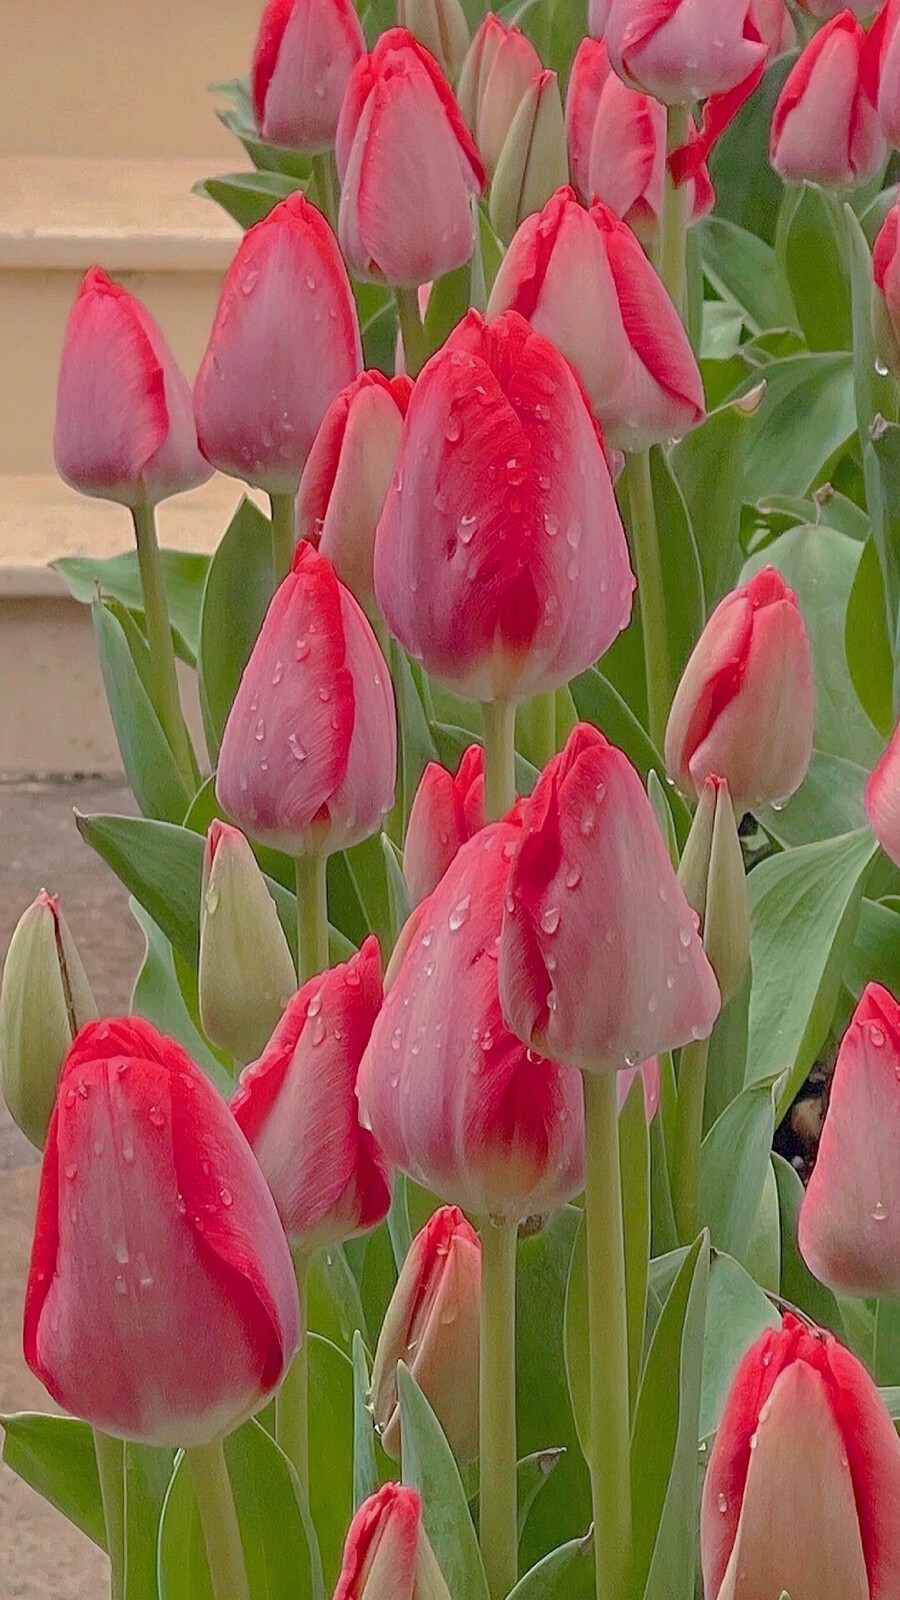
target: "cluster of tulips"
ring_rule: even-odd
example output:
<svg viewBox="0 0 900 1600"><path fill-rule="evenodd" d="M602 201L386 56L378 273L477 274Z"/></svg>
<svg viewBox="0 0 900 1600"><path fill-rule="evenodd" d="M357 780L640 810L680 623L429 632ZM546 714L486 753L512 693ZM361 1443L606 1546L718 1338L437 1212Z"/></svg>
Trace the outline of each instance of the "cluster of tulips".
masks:
<svg viewBox="0 0 900 1600"><path fill-rule="evenodd" d="M159 846L203 832L202 876L172 869L169 912L198 894L194 970L175 947L176 1039L140 1015L101 1019L58 900L42 892L13 935L0 995L0 1051L7 1105L44 1158L24 1316L25 1359L63 1411L92 1425L114 1600L156 1594L127 1539L130 1446L165 1450L171 1485L190 1474L207 1556L197 1591L159 1575L159 1596L267 1597L236 1496L228 1438L251 1424L286 1470L310 1565L278 1594L344 1600L694 1600L697 1504L705 1600L896 1600L900 1592L900 1444L888 1408L858 1354L775 1295L736 1340L711 1450L678 1430L657 1340L688 1325L695 1274L712 1268L700 1174L712 1032L751 981L746 821L782 808L808 778L816 721L815 656L796 593L764 559L725 594L679 655L660 470L664 448L702 426L708 409L690 330L690 231L716 204L709 158L774 61L806 38L775 102L769 155L779 176L843 194L877 180L900 137L900 2L805 0L796 19L781 0L591 0L564 95L527 34L491 13L473 33L462 0L399 0L398 24L369 42L351 0L269 0L250 79L258 145L299 156L304 173L239 243L192 392L148 309L98 267L87 273L66 332L58 390L55 459L69 485L132 511L141 603L94 605L122 648L103 662L123 760ZM899 1301L900 1007L884 986L869 982L842 1040L818 1159L798 1213L805 1271L845 1302ZM548 1547L520 1573L523 1464L517 1462L516 1303L520 1244L560 1212L572 1217L583 1329L567 1310L566 1345L584 1352L580 1441L591 1479L592 1537ZM257 517L270 581L220 718L200 674L211 778L184 720L155 506L204 482L215 468L269 497L272 518ZM355 1509L337 1571L318 1555L321 1465L311 1444L310 1287L322 1263L383 1225L397 1269L377 1340L355 1339ZM637 727L644 766L580 713L567 686L635 633L643 683ZM374 836L393 911L389 939L351 937L335 910L335 875ZM880 378L900 374L900 207L893 205L875 242L871 300ZM900 736L894 735L866 787L867 822L888 860L900 868ZM482 736L445 763L421 758L420 723L480 711ZM656 1289L649 1259L661 1147L673 1246ZM396 369L363 368L373 285ZM218 635L245 628L220 601ZM738 402L749 417L764 400L762 385Z"/></svg>

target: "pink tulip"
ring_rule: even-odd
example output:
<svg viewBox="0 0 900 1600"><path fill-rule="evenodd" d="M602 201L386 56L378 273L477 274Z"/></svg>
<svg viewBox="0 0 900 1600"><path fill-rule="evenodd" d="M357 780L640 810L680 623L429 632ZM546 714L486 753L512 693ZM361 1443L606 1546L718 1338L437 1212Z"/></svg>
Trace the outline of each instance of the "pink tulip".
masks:
<svg viewBox="0 0 900 1600"><path fill-rule="evenodd" d="M276 494L296 492L307 456L326 411L336 394L354 379L362 366L360 338L352 289L334 235L320 212L299 191L283 201L262 221L246 233L225 279L214 325L195 385L194 402L202 450L217 469Z"/></svg>
<svg viewBox="0 0 900 1600"><path fill-rule="evenodd" d="M199 451L188 385L173 357L159 327L142 303L95 266L85 274L66 326L58 381L54 443L55 464L61 477L79 492L134 507L157 502L201 485L212 473Z"/></svg>
<svg viewBox="0 0 900 1600"><path fill-rule="evenodd" d="M865 805L870 825L881 847L894 863L900 867L900 725L898 725L886 750L868 781L865 793Z"/></svg>
<svg viewBox="0 0 900 1600"><path fill-rule="evenodd" d="M727 595L712 614L688 662L673 701L665 736L665 760L670 775L684 792L698 795L707 777L714 773L727 781L736 809L743 810L785 802L799 787L807 774L813 741L815 695L809 637L795 596L775 569L768 566L746 585Z"/></svg>
<svg viewBox="0 0 900 1600"><path fill-rule="evenodd" d="M511 308L527 318L535 330L553 341L578 371L608 443L615 449L633 451L687 432L704 418L703 383L683 325L660 280L630 229L601 201L585 212L570 188L560 188L540 213L527 218L514 238L495 280L488 310L495 313Z"/></svg>
<svg viewBox="0 0 900 1600"><path fill-rule="evenodd" d="M751 0L749 19L768 48L771 57L775 57L792 49L796 43L796 29L792 18L785 5L785 0ZM870 5L872 0L866 0Z"/></svg>
<svg viewBox="0 0 900 1600"><path fill-rule="evenodd" d="M532 42L518 27L506 25L498 16L489 11L474 37L461 70L458 92L460 108L490 175L495 171L505 141L520 105L533 82L542 73L543 64Z"/></svg>
<svg viewBox="0 0 900 1600"><path fill-rule="evenodd" d="M506 879L519 836L519 827L506 821L486 828L461 848L433 894L414 911L395 954L389 986L360 1069L359 1090L362 1121L370 1127L390 1160L444 1200L475 1214L517 1219L555 1209L579 1191L583 1180L583 1093L579 1074L542 1058L510 1033L501 1014L497 964Z"/></svg>
<svg viewBox="0 0 900 1600"><path fill-rule="evenodd" d="M522 832L510 866L500 950L499 983L504 1016L517 1035L534 1048L587 1071L615 1071L709 1034L720 1007L719 990L701 944L696 923L673 870L655 815L639 778L625 756L588 724L577 726L563 750L545 769L523 813Z"/></svg>
<svg viewBox="0 0 900 1600"><path fill-rule="evenodd" d="M390 1482L364 1503L354 1517L345 1544L342 1568L333 1600L452 1600L421 1522L421 1502L415 1490Z"/></svg>
<svg viewBox="0 0 900 1600"><path fill-rule="evenodd" d="M875 286L873 305L873 329L879 358L895 378L900 376L900 249L900 205L895 205L888 214L875 242L873 253L873 267Z"/></svg>
<svg viewBox="0 0 900 1600"><path fill-rule="evenodd" d="M416 905L434 891L458 851L485 823L484 800L483 752L481 745L472 745L464 753L455 777L437 763L429 763L424 770L411 808L404 847L404 874L412 906Z"/></svg>
<svg viewBox="0 0 900 1600"><path fill-rule="evenodd" d="M611 0L603 29L613 67L625 82L667 104L689 104L733 90L763 64L768 52L751 17L751 0Z"/></svg>
<svg viewBox="0 0 900 1600"><path fill-rule="evenodd" d="M352 0L268 0L260 25L252 68L252 93L258 128L266 140L303 151L322 152L334 146L341 105L351 72L366 48L363 31Z"/></svg>
<svg viewBox="0 0 900 1600"><path fill-rule="evenodd" d="M180 1046L137 1017L90 1023L80 1030L66 1060L44 1154L24 1317L24 1351L28 1364L62 1408L117 1436L159 1445L184 1446L206 1443L238 1426L270 1398L295 1351L299 1339L296 1287L288 1245L261 1172L224 1102Z"/></svg>
<svg viewBox="0 0 900 1600"><path fill-rule="evenodd" d="M315 544L332 563L340 579L348 587L370 617L376 614L372 572L375 531L393 477L412 385L404 375L389 380L377 371L365 372L333 400L317 434L300 483L297 518L298 536Z"/></svg>
<svg viewBox="0 0 900 1600"><path fill-rule="evenodd" d="M375 585L378 602L392 632L430 672L462 694L476 700L523 699L561 684L601 656L629 620L634 583L607 462L580 385L561 353L514 312L487 320L472 310L418 377L407 414L398 468L375 539Z"/></svg>
<svg viewBox="0 0 900 1600"><path fill-rule="evenodd" d="M827 188L846 189L865 183L880 170L887 153L876 110L864 86L863 71L867 35L851 13L845 10L824 26L807 45L789 75L775 107L770 138L770 159L779 176L790 182L813 182Z"/></svg>
<svg viewBox="0 0 900 1600"><path fill-rule="evenodd" d="M733 1383L704 1480L701 1537L705 1600L776 1600L784 1591L796 1600L893 1600L900 1591L900 1441L872 1380L859 1361L831 1336L788 1314L780 1330L765 1332L743 1359Z"/></svg>
<svg viewBox="0 0 900 1600"><path fill-rule="evenodd" d="M339 582L329 562L305 542L298 545L292 571L276 591L240 683L222 738L216 785L218 802L245 832L292 855L340 850L373 834L393 803L396 763L396 720L390 675L368 621L349 591Z"/></svg>
<svg viewBox="0 0 900 1600"><path fill-rule="evenodd" d="M387 1167L370 1133L359 1125L356 1092L357 1069L382 1000L380 953L377 940L371 935L352 959L308 981L290 1001L260 1059L244 1070L231 1109L255 1154L272 1193L292 1249L307 1254L320 1247L340 1243L374 1227L386 1214L391 1200Z"/></svg>
<svg viewBox="0 0 900 1600"><path fill-rule="evenodd" d="M358 63L350 80L338 127L336 153L342 187L338 233L347 262L356 276L401 286L417 286L466 264L474 249L474 230L469 196L482 194L485 171L451 90L436 61L405 28L393 28L380 37L373 51Z"/></svg>
<svg viewBox="0 0 900 1600"><path fill-rule="evenodd" d="M870 99L876 104L883 133L893 147L900 145L900 47L900 7L897 0L889 0L869 34L863 52L862 76L864 87Z"/></svg>

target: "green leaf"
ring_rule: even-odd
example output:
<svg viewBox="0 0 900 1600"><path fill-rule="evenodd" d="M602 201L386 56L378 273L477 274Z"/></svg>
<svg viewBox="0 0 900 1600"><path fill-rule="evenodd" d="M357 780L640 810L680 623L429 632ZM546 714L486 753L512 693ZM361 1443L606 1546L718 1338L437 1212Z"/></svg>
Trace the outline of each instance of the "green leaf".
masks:
<svg viewBox="0 0 900 1600"><path fill-rule="evenodd" d="M368 1332L358 1284L350 1267L344 1246L331 1246L313 1253L308 1267L306 1281L306 1312L309 1329L333 1342L345 1355L350 1355L357 1332L366 1340Z"/></svg>
<svg viewBox="0 0 900 1600"><path fill-rule="evenodd" d="M873 422L864 445L863 455L867 500L872 526L872 532L881 564L889 630L896 637L900 612L900 427L877 417Z"/></svg>
<svg viewBox="0 0 900 1600"><path fill-rule="evenodd" d="M139 624L143 627L143 606L141 582L136 550L101 560L88 557L64 557L50 564L62 577L74 599L89 605L96 599L98 584L102 596L111 596L136 615ZM200 604L210 558L205 555L162 548L160 554L164 574L175 649L189 665L195 665L199 639Z"/></svg>
<svg viewBox="0 0 900 1600"><path fill-rule="evenodd" d="M766 73L759 88L745 103L718 143L710 163L712 179L717 193L717 216L731 221L770 242L774 240L775 222L784 190L783 184L772 168L768 156L769 136L775 103L798 54L793 52L776 60Z"/></svg>
<svg viewBox="0 0 900 1600"><path fill-rule="evenodd" d="M874 981L882 984L896 994L900 993L900 907L895 903L883 903L864 898L861 905L854 943L848 957L843 976L845 983L853 996L858 999L867 983Z"/></svg>
<svg viewBox="0 0 900 1600"><path fill-rule="evenodd" d="M593 1600L595 1593L595 1567L592 1537L573 1540L548 1554L522 1577L510 1594L509 1600Z"/></svg>
<svg viewBox="0 0 900 1600"><path fill-rule="evenodd" d="M751 332L757 334L774 327L797 326L796 313L789 289L773 249L763 239L721 216L706 217L696 228L704 274L711 286L722 300L739 309Z"/></svg>
<svg viewBox="0 0 900 1600"><path fill-rule="evenodd" d="M805 184L786 193L779 215L776 239L776 257L790 286L800 325L810 351L831 351L852 348L850 285L846 253L846 236L843 215L838 201L829 193L816 186ZM810 270L810 262L815 262L815 271Z"/></svg>
<svg viewBox="0 0 900 1600"><path fill-rule="evenodd" d="M780 1328L781 1318L768 1298L739 1263L726 1254L714 1254L711 1261L703 1355L703 1381L699 1428L700 1439L705 1439L712 1435L718 1426L737 1368L744 1355L766 1328Z"/></svg>
<svg viewBox="0 0 900 1600"><path fill-rule="evenodd" d="M875 1328L874 1377L879 1386L900 1382L900 1302L880 1299L876 1303Z"/></svg>
<svg viewBox="0 0 900 1600"><path fill-rule="evenodd" d="M178 1041L226 1098L234 1092L234 1076L213 1050L197 1026L186 1004L176 969L172 946L143 907L132 896L129 908L145 939L145 954L131 997L131 1012L144 1017L168 1036Z"/></svg>
<svg viewBox="0 0 900 1600"><path fill-rule="evenodd" d="M549 1448L531 1454L520 1460L517 1465L518 1529L520 1540L534 1502L566 1455L565 1448Z"/></svg>
<svg viewBox="0 0 900 1600"><path fill-rule="evenodd" d="M249 106L239 101L237 109L218 109L216 113L219 119L240 141L256 168L262 171L278 172L298 179L305 183L311 175L311 156L292 149L264 141L259 134Z"/></svg>
<svg viewBox="0 0 900 1600"><path fill-rule="evenodd" d="M338 1577L344 1540L353 1510L353 1425L354 1407L352 1362L331 1340L313 1332L309 1336L309 1452L314 1468L310 1476L310 1508L318 1539L327 1592L331 1593Z"/></svg>
<svg viewBox="0 0 900 1600"><path fill-rule="evenodd" d="M146 643L125 611L119 619L107 603L95 602L91 609L101 672L118 745L129 784L144 815L172 822L181 820L191 799L136 662L139 651L147 652ZM125 629L133 632L130 640Z"/></svg>
<svg viewBox="0 0 900 1600"><path fill-rule="evenodd" d="M860 442L865 451L873 421L881 415L890 416L896 403L894 381L889 375L879 372L872 318L874 283L872 259L870 248L860 224L849 205L844 206L846 251L851 273L855 395Z"/></svg>
<svg viewBox="0 0 900 1600"><path fill-rule="evenodd" d="M766 1168L762 1194L747 1246L743 1256L743 1262L751 1278L764 1290L772 1294L778 1294L781 1280L781 1250L779 1205L777 1187L771 1161Z"/></svg>
<svg viewBox="0 0 900 1600"><path fill-rule="evenodd" d="M765 1181L775 1124L773 1080L769 1078L745 1088L728 1106L704 1138L701 1150L700 1199L702 1221L709 1229L713 1246L742 1260L749 1244Z"/></svg>
<svg viewBox="0 0 900 1600"><path fill-rule="evenodd" d="M841 1315L835 1296L811 1274L800 1254L797 1239L799 1213L805 1191L801 1179L795 1169L779 1154L773 1152L772 1163L778 1193L781 1224L781 1293L785 1300L801 1310L816 1323L831 1330L843 1339L844 1331Z"/></svg>
<svg viewBox="0 0 900 1600"><path fill-rule="evenodd" d="M192 192L217 204L245 230L264 219L276 205L292 193L304 188L305 180L282 172L255 170L212 176L196 183Z"/></svg>
<svg viewBox="0 0 900 1600"><path fill-rule="evenodd" d="M588 1296L586 1224L582 1213L572 1252L566 1295L564 1336L567 1380L570 1400L580 1446L585 1459L589 1460L591 1455L589 1350L588 1337Z"/></svg>
<svg viewBox="0 0 900 1600"><path fill-rule="evenodd" d="M747 1084L786 1073L776 1115L778 1121L790 1105L828 1033L839 992L842 971L854 937L865 873L878 848L868 831L863 829L825 842L806 845L768 859L755 868L748 879L751 908L751 959L753 972L747 1069Z"/></svg>
<svg viewBox="0 0 900 1600"><path fill-rule="evenodd" d="M864 547L856 571L847 606L844 641L848 670L857 695L868 717L885 739L893 733L893 664L891 644L888 630L883 576L875 539L869 537Z"/></svg>
<svg viewBox="0 0 900 1600"><path fill-rule="evenodd" d="M744 558L740 543L741 489L750 412L730 403L712 412L701 426L686 435L672 450L669 461L688 507L701 566L706 604L710 607L735 585Z"/></svg>
<svg viewBox="0 0 900 1600"><path fill-rule="evenodd" d="M754 415L749 418L743 481L743 498L752 504L774 494L805 494L826 466L856 432L852 357L844 352L792 355L769 363L764 370L768 391ZM744 395L759 381L758 371L741 388Z"/></svg>
<svg viewBox="0 0 900 1600"><path fill-rule="evenodd" d="M379 1476L376 1452L376 1437L368 1400L370 1377L368 1360L362 1335L358 1330L354 1335L352 1356L354 1411L353 1438L353 1501L354 1513L379 1487Z"/></svg>
<svg viewBox="0 0 900 1600"><path fill-rule="evenodd" d="M490 1600L477 1539L457 1466L450 1448L432 1409L405 1365L399 1362L397 1375L401 1418L403 1481L418 1490L422 1500L424 1526L451 1594L465 1596L467 1600Z"/></svg>
<svg viewBox="0 0 900 1600"><path fill-rule="evenodd" d="M126 1441L123 1447L124 1461L124 1500L126 1567L124 1600L158 1600L156 1565L158 1527L174 1466L174 1451Z"/></svg>
<svg viewBox="0 0 900 1600"><path fill-rule="evenodd" d="M76 812L76 825L82 837L111 868L149 914L169 943L191 964L196 964L199 939L200 898L204 841L198 834L170 823L141 818L109 815L86 816Z"/></svg>
<svg viewBox="0 0 900 1600"><path fill-rule="evenodd" d="M651 478L658 525L661 561L666 595L666 624L671 665L677 682L706 621L702 571L690 519L680 487L661 448L657 446L650 451Z"/></svg>
<svg viewBox="0 0 900 1600"><path fill-rule="evenodd" d="M794 796L780 809L769 807L760 810L759 818L768 834L784 847L797 846L819 840L824 841L866 826L863 792L869 770L853 762L814 749L806 779Z"/></svg>
<svg viewBox="0 0 900 1600"><path fill-rule="evenodd" d="M69 1417L23 1412L0 1417L4 1435L2 1458L7 1466L80 1529L101 1549L105 1551L105 1527L92 1429L87 1423Z"/></svg>
<svg viewBox="0 0 900 1600"><path fill-rule="evenodd" d="M246 497L240 504L209 565L202 601L198 661L202 710L211 759L215 761L228 713L275 587L270 522L256 505Z"/></svg>

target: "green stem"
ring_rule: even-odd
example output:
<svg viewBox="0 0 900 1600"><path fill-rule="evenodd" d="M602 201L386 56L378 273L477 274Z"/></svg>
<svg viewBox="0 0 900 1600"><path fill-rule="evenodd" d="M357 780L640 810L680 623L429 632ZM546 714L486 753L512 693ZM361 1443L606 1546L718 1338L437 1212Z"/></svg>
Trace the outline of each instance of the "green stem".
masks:
<svg viewBox="0 0 900 1600"><path fill-rule="evenodd" d="M299 1349L290 1366L275 1400L275 1435L277 1443L294 1465L304 1497L308 1502L309 1490L309 1375L308 1332L305 1319L306 1285L308 1259L298 1251L294 1257L300 1307L301 1341Z"/></svg>
<svg viewBox="0 0 900 1600"><path fill-rule="evenodd" d="M549 691L523 703L518 707L516 727L517 744L523 755L540 770L550 761L557 751L556 691Z"/></svg>
<svg viewBox="0 0 900 1600"><path fill-rule="evenodd" d="M614 1072L586 1073L584 1077L586 1132L586 1179L585 1208L587 1235L590 1384L590 1467L593 1506L597 1600L627 1600L631 1551L631 1496L628 1331L616 1080Z"/></svg>
<svg viewBox="0 0 900 1600"><path fill-rule="evenodd" d="M668 642L665 592L649 452L639 452L628 457L622 480L628 503L628 521L638 585L647 692L649 734L658 751L662 751L667 719L673 692Z"/></svg>
<svg viewBox="0 0 900 1600"><path fill-rule="evenodd" d="M677 1084L678 1090L673 1171L673 1202L679 1239L682 1244L692 1243L700 1229L699 1183L707 1068L710 1042L708 1038L687 1044L681 1051Z"/></svg>
<svg viewBox="0 0 900 1600"><path fill-rule="evenodd" d="M296 539L296 496L290 493L270 494L273 564L276 588L291 571Z"/></svg>
<svg viewBox="0 0 900 1600"><path fill-rule="evenodd" d="M210 1444L190 1448L185 1453L192 1474L201 1524L203 1532L214 1600L250 1600L250 1592L238 1521L222 1441L217 1440Z"/></svg>
<svg viewBox="0 0 900 1600"><path fill-rule="evenodd" d="M660 276L683 321L686 316L687 260L686 252L689 202L689 184L676 186L666 168L660 254ZM668 111L667 153L681 148L687 141L691 118L690 109L684 106L669 106Z"/></svg>
<svg viewBox="0 0 900 1600"><path fill-rule="evenodd" d="M323 852L296 858L295 865L298 943L297 971L301 985L327 968L329 959L329 938L327 904L327 857Z"/></svg>
<svg viewBox="0 0 900 1600"><path fill-rule="evenodd" d="M161 725L189 794L195 794L199 776L196 761L181 706L176 669L176 662L167 602L166 583L156 532L155 507L146 504L131 508L136 541L155 708Z"/></svg>
<svg viewBox="0 0 900 1600"><path fill-rule="evenodd" d="M482 1227L482 1267L480 1369L480 1541L491 1600L505 1600L517 1581L518 1561L517 1506L516 1393L516 1253L518 1230L516 1222L494 1222L488 1219Z"/></svg>
<svg viewBox="0 0 900 1600"><path fill-rule="evenodd" d="M429 353L427 339L418 306L418 292L416 288L397 287L395 291L404 352L406 372L411 377L416 377L427 360Z"/></svg>
<svg viewBox="0 0 900 1600"><path fill-rule="evenodd" d="M485 779L485 804L487 821L497 821L506 815L516 798L515 743L515 706L507 701L497 700L482 705Z"/></svg>
<svg viewBox="0 0 900 1600"><path fill-rule="evenodd" d="M315 177L315 186L320 208L333 230L337 230L340 198L340 189L334 152L330 150L313 157L313 169Z"/></svg>
<svg viewBox="0 0 900 1600"><path fill-rule="evenodd" d="M124 1474L124 1442L94 1429L93 1433L106 1533L106 1541L110 1564L110 1600L124 1600L126 1575L126 1540Z"/></svg>

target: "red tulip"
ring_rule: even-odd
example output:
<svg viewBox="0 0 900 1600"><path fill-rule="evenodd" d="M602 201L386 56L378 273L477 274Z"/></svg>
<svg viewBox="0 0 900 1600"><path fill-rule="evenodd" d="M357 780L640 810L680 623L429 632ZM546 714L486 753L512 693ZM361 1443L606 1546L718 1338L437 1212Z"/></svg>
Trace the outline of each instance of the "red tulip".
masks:
<svg viewBox="0 0 900 1600"><path fill-rule="evenodd" d="M389 1482L360 1507L353 1520L345 1544L342 1568L333 1600L452 1600L421 1522L421 1502L415 1490Z"/></svg>
<svg viewBox="0 0 900 1600"><path fill-rule="evenodd" d="M900 253L898 249L898 231L900 227L900 205L895 205L888 213L875 242L873 253L873 267L875 286L873 305L873 327L879 359L894 377L900 377Z"/></svg>
<svg viewBox="0 0 900 1600"><path fill-rule="evenodd" d="M796 29L792 18L786 7L785 0L751 0L749 19L768 48L772 58L793 48L796 43Z"/></svg>
<svg viewBox="0 0 900 1600"><path fill-rule="evenodd" d="M602 655L629 620L634 582L605 455L577 380L561 354L514 312L487 320L472 310L418 377L407 414L397 473L375 539L375 588L380 607L393 633L430 672L463 695L486 702L496 698L523 699L566 681Z"/></svg>
<svg viewBox="0 0 900 1600"><path fill-rule="evenodd" d="M429 763L424 770L411 808L404 847L404 874L412 906L416 905L434 891L461 846L485 825L484 798L483 753L481 745L472 745L464 753L455 777L437 763Z"/></svg>
<svg viewBox="0 0 900 1600"><path fill-rule="evenodd" d="M307 1254L320 1247L340 1243L372 1228L386 1215L390 1202L389 1175L372 1135L359 1125L356 1092L357 1068L382 1000L380 953L377 940L371 935L354 958L308 981L290 1001L260 1059L244 1071L231 1108L255 1154L272 1193L292 1248Z"/></svg>
<svg viewBox="0 0 900 1600"><path fill-rule="evenodd" d="M751 19L751 0L611 0L603 27L613 66L625 82L665 103L685 105L732 90L763 64L768 51Z"/></svg>
<svg viewBox="0 0 900 1600"><path fill-rule="evenodd" d="M719 991L654 814L638 776L626 757L589 724L578 725L563 750L545 769L523 814L522 831L509 873L500 954L499 984L504 1016L517 1035L535 1048L586 1070L617 1070L709 1034L719 1010Z"/></svg>
<svg viewBox="0 0 900 1600"><path fill-rule="evenodd" d="M630 229L601 201L585 212L571 188L560 188L540 213L527 218L514 238L494 282L489 309L495 313L511 308L527 318L535 330L553 341L578 371L608 443L615 449L634 451L685 433L704 418L703 383L683 325L663 285Z"/></svg>
<svg viewBox="0 0 900 1600"><path fill-rule="evenodd" d="M866 182L876 174L885 160L886 150L877 112L864 86L862 73L867 35L850 11L844 10L814 35L789 74L773 113L770 146L771 163L781 177L790 182L810 181L827 188L846 189Z"/></svg>
<svg viewBox="0 0 900 1600"><path fill-rule="evenodd" d="M371 1404L384 1449L395 1460L400 1458L401 1437L397 1385L397 1364L402 1360L409 1368L432 1407L460 1464L475 1460L479 1449L479 1346L482 1243L457 1206L445 1206L434 1213L410 1246L383 1323L372 1372Z"/></svg>
<svg viewBox="0 0 900 1600"><path fill-rule="evenodd" d="M359 62L352 75L341 112L336 151L342 186L339 231L343 253L356 276L401 286L419 285L462 266L472 255L475 237L469 196L482 194L485 170L449 86L433 57L403 28L393 28L380 37L373 51Z"/></svg>
<svg viewBox="0 0 900 1600"><path fill-rule="evenodd" d="M261 1172L227 1107L180 1046L137 1017L87 1024L78 1034L64 1066L44 1154L24 1318L24 1349L27 1362L62 1408L115 1435L162 1446L203 1444L233 1429L264 1404L280 1381L299 1341L296 1287L288 1245Z"/></svg>
<svg viewBox="0 0 900 1600"><path fill-rule="evenodd" d="M155 320L139 301L96 266L85 274L66 327L58 381L54 443L56 470L69 485L87 495L116 501L131 507L150 504L197 487L211 477L211 470L200 454L188 386Z"/></svg>
<svg viewBox="0 0 900 1600"><path fill-rule="evenodd" d="M225 279L214 326L196 381L194 398L201 448L216 468L274 493L295 493L315 435L334 396L357 376L361 366L361 348L354 299L335 238L321 213L299 191L283 201L262 221L246 233Z"/></svg>
<svg viewBox="0 0 900 1600"><path fill-rule="evenodd" d="M900 1442L875 1386L860 1362L830 1335L787 1315L781 1330L765 1332L745 1356L735 1377L705 1476L701 1530L705 1600L774 1600L785 1591L795 1600L893 1600L900 1591Z"/></svg>
<svg viewBox="0 0 900 1600"><path fill-rule="evenodd" d="M360 1113L391 1161L446 1201L475 1214L514 1219L553 1210L579 1191L583 1180L583 1095L579 1074L535 1054L510 1033L503 1020L498 989L497 963L506 879L519 836L518 827L506 821L486 828L461 848L433 894L419 906L408 923L392 964L394 974L359 1072Z"/></svg>
<svg viewBox="0 0 900 1600"><path fill-rule="evenodd" d="M670 776L686 792L698 795L706 778L714 773L727 781L736 810L783 802L797 790L807 774L812 749L815 699L809 638L795 596L775 569L768 566L746 585L727 595L710 617L676 690L665 736L665 759Z"/></svg>
<svg viewBox="0 0 900 1600"><path fill-rule="evenodd" d="M900 725L898 725L886 750L868 781L865 793L865 805L870 825L881 847L896 865L900 865Z"/></svg>
<svg viewBox="0 0 900 1600"><path fill-rule="evenodd" d="M334 399L320 427L301 479L297 518L299 538L312 541L333 564L338 575L371 617L376 611L372 574L375 531L395 468L412 384L405 376L387 379L378 371L365 372Z"/></svg>
<svg viewBox="0 0 900 1600"><path fill-rule="evenodd" d="M304 541L296 549L292 571L276 591L245 669L222 738L216 785L218 802L245 832L292 855L341 850L373 833L393 804L396 763L396 721L390 675L370 626L353 596L338 580L329 562Z"/></svg>
<svg viewBox="0 0 900 1600"><path fill-rule="evenodd" d="M870 99L877 105L882 130L890 144L896 147L900 144L900 45L900 6L896 0L888 0L867 38L863 53L862 79Z"/></svg>
<svg viewBox="0 0 900 1600"><path fill-rule="evenodd" d="M543 72L543 63L530 39L516 26L509 26L490 11L485 17L472 41L461 71L458 90L460 108L490 175L495 171L506 138L521 103L533 82Z"/></svg>
<svg viewBox="0 0 900 1600"><path fill-rule="evenodd" d="M268 0L261 22L252 67L252 93L258 128L266 140L300 150L314 152L329 150L334 144L342 101L352 69L366 49L364 34L352 0Z"/></svg>

